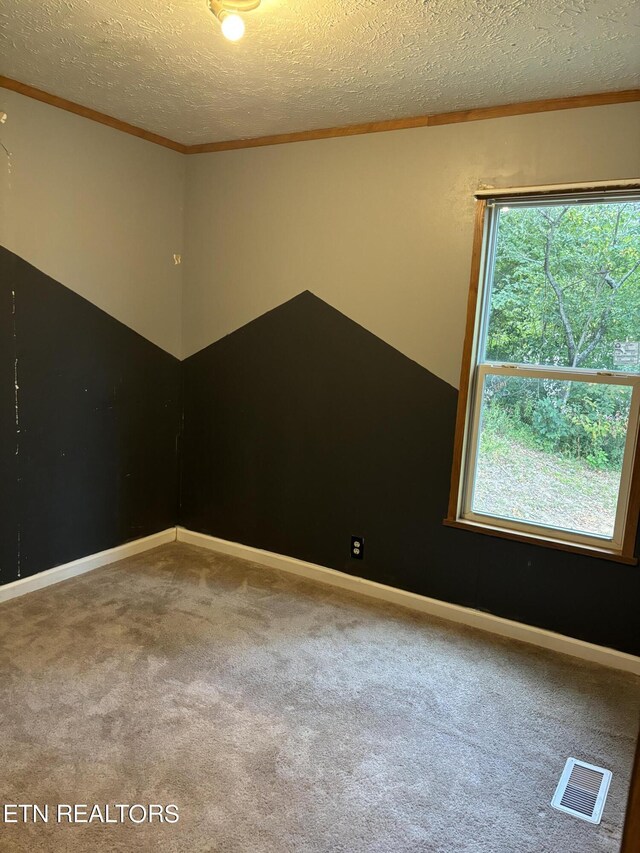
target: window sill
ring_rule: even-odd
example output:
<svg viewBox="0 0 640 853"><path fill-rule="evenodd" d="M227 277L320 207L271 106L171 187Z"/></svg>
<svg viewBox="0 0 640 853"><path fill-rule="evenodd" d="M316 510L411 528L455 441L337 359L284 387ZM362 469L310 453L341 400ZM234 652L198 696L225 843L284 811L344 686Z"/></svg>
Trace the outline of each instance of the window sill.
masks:
<svg viewBox="0 0 640 853"><path fill-rule="evenodd" d="M568 542L550 537L536 536L482 524L462 519L445 518L443 522L444 525L465 530L540 546L579 554L596 558L604 559L629 565L638 565L638 558L607 549Z"/></svg>

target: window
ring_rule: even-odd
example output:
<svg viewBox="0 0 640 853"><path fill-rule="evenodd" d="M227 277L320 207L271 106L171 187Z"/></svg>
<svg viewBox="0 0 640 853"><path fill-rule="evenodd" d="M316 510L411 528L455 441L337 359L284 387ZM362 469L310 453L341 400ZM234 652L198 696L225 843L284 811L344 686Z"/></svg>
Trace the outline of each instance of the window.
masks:
<svg viewBox="0 0 640 853"><path fill-rule="evenodd" d="M634 562L633 556L640 498L640 475L637 454L640 401L640 194L636 191L500 196L479 201L465 354L461 386L448 524Z"/></svg>

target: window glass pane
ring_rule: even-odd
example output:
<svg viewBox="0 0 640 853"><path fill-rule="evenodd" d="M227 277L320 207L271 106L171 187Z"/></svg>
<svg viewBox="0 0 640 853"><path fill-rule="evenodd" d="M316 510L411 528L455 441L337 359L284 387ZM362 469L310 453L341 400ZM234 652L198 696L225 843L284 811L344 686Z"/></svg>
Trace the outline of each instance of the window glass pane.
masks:
<svg viewBox="0 0 640 853"><path fill-rule="evenodd" d="M478 451L471 507L472 512L609 538L613 535L632 391L631 387L598 383L487 374L482 388Z"/></svg>
<svg viewBox="0 0 640 853"><path fill-rule="evenodd" d="M632 200L626 202L601 202L527 206L498 205L494 266L490 290L484 360L502 362L640 372L640 201Z"/></svg>

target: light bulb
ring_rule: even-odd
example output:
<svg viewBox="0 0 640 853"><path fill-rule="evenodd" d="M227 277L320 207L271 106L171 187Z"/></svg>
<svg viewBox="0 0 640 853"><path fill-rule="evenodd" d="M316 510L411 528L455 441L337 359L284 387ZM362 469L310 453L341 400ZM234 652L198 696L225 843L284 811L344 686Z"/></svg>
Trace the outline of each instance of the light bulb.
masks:
<svg viewBox="0 0 640 853"><path fill-rule="evenodd" d="M242 37L245 31L245 25L242 17L236 14L225 15L221 23L222 34L230 41L237 41Z"/></svg>

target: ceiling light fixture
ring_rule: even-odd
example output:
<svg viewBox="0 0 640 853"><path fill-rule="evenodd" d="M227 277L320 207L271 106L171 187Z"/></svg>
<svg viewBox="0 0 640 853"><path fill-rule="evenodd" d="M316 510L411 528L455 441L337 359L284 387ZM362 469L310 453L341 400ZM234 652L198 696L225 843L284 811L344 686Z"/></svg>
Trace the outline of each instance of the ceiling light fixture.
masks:
<svg viewBox="0 0 640 853"><path fill-rule="evenodd" d="M223 35L230 41L237 41L243 36L245 29L244 21L239 13L252 11L260 5L261 0L209 0L209 9L220 22Z"/></svg>

